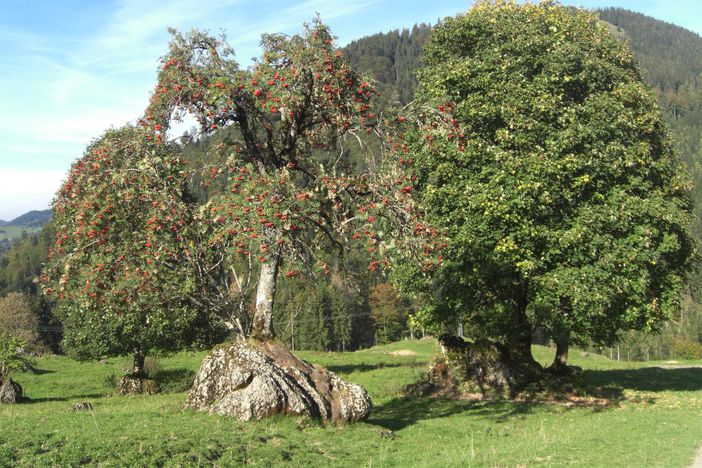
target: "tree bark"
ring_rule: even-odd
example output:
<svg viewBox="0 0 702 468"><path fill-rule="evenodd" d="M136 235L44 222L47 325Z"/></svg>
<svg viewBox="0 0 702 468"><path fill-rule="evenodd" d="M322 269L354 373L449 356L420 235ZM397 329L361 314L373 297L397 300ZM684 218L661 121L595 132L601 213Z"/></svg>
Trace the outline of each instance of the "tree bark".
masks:
<svg viewBox="0 0 702 468"><path fill-rule="evenodd" d="M526 293L516 300L512 316L511 328L508 335L506 346L508 364L515 380L517 387L521 387L531 382L537 381L542 377L543 369L541 365L534 359L531 348L532 342L532 328L527 313L528 301Z"/></svg>
<svg viewBox="0 0 702 468"><path fill-rule="evenodd" d="M531 327L526 312L528 302L524 296L516 302L512 317L512 324L511 329L507 338L507 346L512 359L528 362L534 361L531 349Z"/></svg>
<svg viewBox="0 0 702 468"><path fill-rule="evenodd" d="M133 368L132 375L140 377L145 376L145 370L144 366L145 360L145 354L140 351L135 351L133 358Z"/></svg>
<svg viewBox="0 0 702 468"><path fill-rule="evenodd" d="M262 264L260 274L257 290L255 310L253 320L251 337L263 341L273 339L275 335L273 328L273 310L280 259L279 255L275 255L266 262Z"/></svg>
<svg viewBox="0 0 702 468"><path fill-rule="evenodd" d="M555 370L560 370L567 369L568 365L568 355L570 334L570 330L565 330L558 335L555 339L556 347L556 354L553 362L551 368Z"/></svg>

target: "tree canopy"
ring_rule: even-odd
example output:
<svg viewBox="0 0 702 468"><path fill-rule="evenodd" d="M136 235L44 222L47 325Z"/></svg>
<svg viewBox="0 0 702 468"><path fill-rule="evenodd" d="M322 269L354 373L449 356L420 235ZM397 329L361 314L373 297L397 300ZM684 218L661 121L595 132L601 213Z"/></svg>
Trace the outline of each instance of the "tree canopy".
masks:
<svg viewBox="0 0 702 468"><path fill-rule="evenodd" d="M474 331L506 341L519 353L530 356L530 337L534 326L544 327L555 341L579 341L612 342L618 329L651 329L680 307L682 292L693 261L695 247L689 228L691 221L690 183L681 166L651 91L643 83L637 62L625 44L613 38L595 14L546 2L520 5L510 1L478 2L467 14L448 19L435 28L426 48L419 79L416 111L420 129L406 132L418 191L431 222L446 229L449 240L445 263L435 277L438 291L427 316L435 322L454 322L458 316L469 320ZM413 284L411 272L404 272L405 284Z"/></svg>
<svg viewBox="0 0 702 468"><path fill-rule="evenodd" d="M249 326L244 325L240 331L264 339L272 337L273 302L279 271L283 267L286 278L298 275L302 264L310 265L325 274L330 268L318 253L333 248L340 252L351 241L366 242L369 254L378 253L380 212L396 226L409 224L415 215L405 189L411 182L398 170L378 183L368 172L352 172L348 165L349 147L360 144L378 153L382 139L370 144L366 135L375 134L382 117L372 105L376 92L370 82L351 69L333 45L333 38L328 28L317 20L306 26L302 35L287 36L281 34L263 35L263 55L250 70L240 69L225 41L196 31L188 35L175 34L159 75L157 87L142 125L154 132L154 140L159 142L172 120L182 113L189 113L197 118L204 132L228 128L228 137L220 145L210 148L211 174L220 181L225 189L211 196L202 210L200 224L207 227L209 245L236 258L252 258L259 268L255 312ZM421 230L413 237L421 241L432 233ZM379 261L375 260L369 268L377 268Z"/></svg>
<svg viewBox="0 0 702 468"><path fill-rule="evenodd" d="M197 308L191 300L195 295L193 262L189 261L192 237L185 234L192 225L192 213L185 201L183 163L166 145L157 145L147 139L148 132L128 126L120 129L109 130L86 149L84 156L75 162L53 205L56 236L43 279L46 294L56 301L55 312L64 324L64 349L81 359L117 354L134 354L136 365L143 364L144 355L153 351L177 349L196 340L200 330L204 339L213 335L214 324L209 323L207 309Z"/></svg>

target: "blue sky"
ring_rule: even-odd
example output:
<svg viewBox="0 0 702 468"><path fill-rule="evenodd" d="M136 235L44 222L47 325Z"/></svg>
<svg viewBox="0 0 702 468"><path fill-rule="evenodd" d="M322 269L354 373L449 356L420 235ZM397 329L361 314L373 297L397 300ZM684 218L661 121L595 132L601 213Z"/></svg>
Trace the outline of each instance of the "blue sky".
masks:
<svg viewBox="0 0 702 468"><path fill-rule="evenodd" d="M29 210L46 208L73 160L80 157L85 146L109 126L119 126L139 117L153 88L158 60L166 51L168 26L186 30L195 27L213 32L225 31L241 65L249 65L251 57L257 55L260 34L266 32L294 33L317 12L331 27L341 46L361 36L426 22L435 23L438 18L466 11L472 1L307 0L299 1L248 0L103 0L99 1L85 0L4 0L0 12L0 219L9 220ZM593 8L600 6L620 6L677 24L702 34L702 11L698 0L568 1L562 3Z"/></svg>

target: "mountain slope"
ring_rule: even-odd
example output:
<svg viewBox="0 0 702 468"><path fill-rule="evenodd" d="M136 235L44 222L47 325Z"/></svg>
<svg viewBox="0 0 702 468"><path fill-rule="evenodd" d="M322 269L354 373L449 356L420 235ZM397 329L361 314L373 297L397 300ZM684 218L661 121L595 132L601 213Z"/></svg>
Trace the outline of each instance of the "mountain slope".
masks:
<svg viewBox="0 0 702 468"><path fill-rule="evenodd" d="M52 210L48 209L46 210L33 210L18 217L9 222L5 225L32 227L40 227L48 223L52 218Z"/></svg>

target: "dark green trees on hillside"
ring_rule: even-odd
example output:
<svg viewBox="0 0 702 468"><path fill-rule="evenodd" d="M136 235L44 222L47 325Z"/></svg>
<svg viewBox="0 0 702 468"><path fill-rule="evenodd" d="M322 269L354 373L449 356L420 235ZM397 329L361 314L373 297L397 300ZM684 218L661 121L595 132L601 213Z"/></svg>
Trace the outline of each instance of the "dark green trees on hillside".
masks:
<svg viewBox="0 0 702 468"><path fill-rule="evenodd" d="M445 228L450 239L447 260L438 275L431 319L452 324L461 316L471 324L473 332L494 337L506 343L514 356L531 361L531 335L535 326L543 327L558 345L555 367L564 365L569 342L612 342L620 329L652 329L680 308L680 299L694 256L694 244L689 231L691 220L690 184L682 169L652 94L643 82L636 61L624 43L612 38L595 14L568 9L549 3L519 5L509 1L478 2L468 14L451 19L434 30L425 52L416 109L421 126L408 137L419 192L432 222Z"/></svg>
<svg viewBox="0 0 702 468"><path fill-rule="evenodd" d="M406 104L412 100L417 83L415 73L419 63L419 58L431 30L430 26L425 24L415 25L410 30L406 29L376 34L352 42L343 49L352 67L360 72L367 73L382 84L381 88L385 97L392 100L393 94L401 104Z"/></svg>
<svg viewBox="0 0 702 468"><path fill-rule="evenodd" d="M677 91L687 81L688 77L697 77L702 71L702 50L699 46L700 38L697 34L678 26L660 21L656 21L642 14L619 8L604 8L597 11L600 18L623 30L629 40L629 44L639 60L644 71L645 78L650 85L664 92L671 90Z"/></svg>

